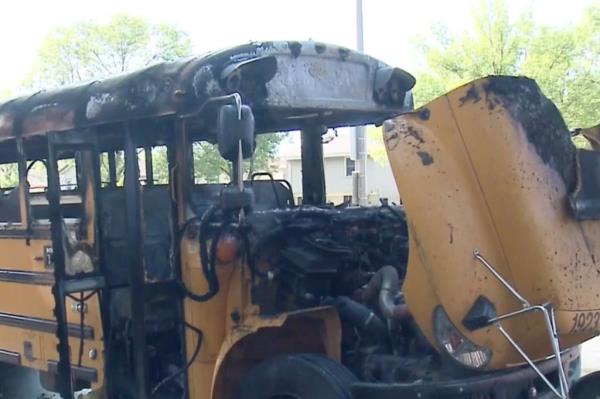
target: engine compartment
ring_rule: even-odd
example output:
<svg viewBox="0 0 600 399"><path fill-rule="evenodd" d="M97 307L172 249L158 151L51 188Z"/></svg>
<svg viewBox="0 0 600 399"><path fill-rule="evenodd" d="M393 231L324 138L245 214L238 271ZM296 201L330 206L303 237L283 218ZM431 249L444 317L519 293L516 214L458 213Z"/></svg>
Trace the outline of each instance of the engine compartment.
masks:
<svg viewBox="0 0 600 399"><path fill-rule="evenodd" d="M334 306L338 311L342 324L342 362L364 382L409 382L435 377L442 363L439 355L427 342L418 329L404 301L400 287L405 276L408 258L408 232L403 207L383 203L378 207L326 207L308 206L252 212L246 219L247 260L254 276L252 300L264 315L268 315L319 306Z"/></svg>

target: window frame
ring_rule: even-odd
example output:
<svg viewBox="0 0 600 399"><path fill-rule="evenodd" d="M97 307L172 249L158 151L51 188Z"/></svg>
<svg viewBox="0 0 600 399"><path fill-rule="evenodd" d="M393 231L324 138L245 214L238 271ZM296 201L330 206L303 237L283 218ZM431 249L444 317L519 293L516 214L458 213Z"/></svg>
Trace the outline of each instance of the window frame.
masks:
<svg viewBox="0 0 600 399"><path fill-rule="evenodd" d="M352 159L349 157L345 157L344 161L345 169L345 176L347 177L351 177L356 170L356 161ZM349 174L349 167L350 161L352 164L351 169L352 169Z"/></svg>

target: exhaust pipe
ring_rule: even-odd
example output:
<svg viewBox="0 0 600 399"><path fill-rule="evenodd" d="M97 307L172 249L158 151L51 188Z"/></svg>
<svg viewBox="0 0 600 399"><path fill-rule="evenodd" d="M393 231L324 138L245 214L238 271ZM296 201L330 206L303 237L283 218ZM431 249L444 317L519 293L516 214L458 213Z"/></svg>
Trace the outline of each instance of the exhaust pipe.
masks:
<svg viewBox="0 0 600 399"><path fill-rule="evenodd" d="M381 313L386 319L402 320L411 316L408 306L404 304L396 304L395 300L400 291L400 283L397 270L393 266L387 265L378 270L368 283L363 292L362 296L364 302L373 302L377 300L378 306Z"/></svg>

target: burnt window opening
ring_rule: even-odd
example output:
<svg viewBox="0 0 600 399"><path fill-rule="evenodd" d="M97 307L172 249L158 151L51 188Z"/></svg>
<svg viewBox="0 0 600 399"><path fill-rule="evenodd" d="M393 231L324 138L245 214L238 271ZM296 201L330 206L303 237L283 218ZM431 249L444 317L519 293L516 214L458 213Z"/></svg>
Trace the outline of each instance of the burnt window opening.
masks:
<svg viewBox="0 0 600 399"><path fill-rule="evenodd" d="M151 184L158 185L165 185L169 184L169 172L168 157L167 146L163 145L158 146L154 146L150 147L150 152L151 160L150 164L152 173L150 175L152 180ZM144 170L148 169L149 164L146 161ZM146 172L146 178L148 179L149 174ZM148 152L145 152L145 156L148 156Z"/></svg>
<svg viewBox="0 0 600 399"><path fill-rule="evenodd" d="M193 178L194 184L228 184L230 181L231 167L228 161L221 157L217 145L204 141L197 141L192 144L193 166Z"/></svg>
<svg viewBox="0 0 600 399"><path fill-rule="evenodd" d="M80 179L77 160L78 154L73 154L68 157L57 161L60 189L60 197L61 211L64 217L68 219L80 219L83 213L83 197L80 186ZM46 158L39 158L27 161L27 179L29 187L29 204L32 214L33 219L40 221L49 221L49 204L47 196L48 188L48 163Z"/></svg>
<svg viewBox="0 0 600 399"><path fill-rule="evenodd" d="M16 140L11 140L1 144L0 153L0 223L11 223L9 224L21 223L20 189L19 168L17 146Z"/></svg>
<svg viewBox="0 0 600 399"><path fill-rule="evenodd" d="M355 160L354 160L350 158L345 158L345 175L348 176L352 176L352 175L355 170Z"/></svg>
<svg viewBox="0 0 600 399"><path fill-rule="evenodd" d="M44 193L48 191L48 184L47 159L36 159L27 161L27 179L30 193ZM74 158L58 160L58 166L60 185L61 191L78 191L77 170L76 162Z"/></svg>
<svg viewBox="0 0 600 399"><path fill-rule="evenodd" d="M169 185L169 179L168 153L166 145L156 145L137 149L139 174L139 180L142 185ZM104 152L100 154L100 168L101 188L114 187L123 188L125 173L124 153L122 150L112 151Z"/></svg>
<svg viewBox="0 0 600 399"><path fill-rule="evenodd" d="M18 165L15 161L14 163L2 164L0 166L0 189L4 191L9 190L16 188L19 184Z"/></svg>
<svg viewBox="0 0 600 399"><path fill-rule="evenodd" d="M124 151L120 150L115 151L111 151L100 153L100 179L102 188L111 187L123 187L124 181Z"/></svg>

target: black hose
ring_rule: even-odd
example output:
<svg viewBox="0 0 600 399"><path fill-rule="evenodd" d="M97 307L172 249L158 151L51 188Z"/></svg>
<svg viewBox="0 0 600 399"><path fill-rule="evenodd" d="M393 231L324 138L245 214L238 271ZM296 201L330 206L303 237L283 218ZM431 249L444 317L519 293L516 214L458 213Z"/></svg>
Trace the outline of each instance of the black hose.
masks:
<svg viewBox="0 0 600 399"><path fill-rule="evenodd" d="M84 339L83 341L84 334L85 312L84 292L82 291L80 294L79 302L78 302L80 314L80 322L79 326L80 330L80 338L78 356L78 362L77 364L80 368L82 365L84 349Z"/></svg>
<svg viewBox="0 0 600 399"><path fill-rule="evenodd" d="M200 302L206 302L215 296L219 290L219 285L214 265L209 257L207 246L207 226L216 210L216 206L211 205L200 218L200 222L198 236L198 240L200 256L201 268L208 285L208 291L203 294L197 294L188 289L183 281L181 281L186 296L195 301ZM183 229L188 227L191 221L187 221L184 225L178 241L178 248L180 247L182 236L183 238ZM218 242L218 237L213 238L213 243Z"/></svg>
<svg viewBox="0 0 600 399"><path fill-rule="evenodd" d="M246 258L246 261L251 273L252 281L256 276L261 277L266 277L268 272L263 272L257 269L255 261L254 255L250 246L250 242L249 238L248 229L243 227L240 232L242 238L244 250Z"/></svg>
<svg viewBox="0 0 600 399"><path fill-rule="evenodd" d="M387 339L387 331L385 323L368 307L345 296L340 296L333 298L329 298L325 300L324 304L334 306L338 311L341 321L349 324L377 338L383 342Z"/></svg>
<svg viewBox="0 0 600 399"><path fill-rule="evenodd" d="M197 342L194 351L192 355L185 365L176 372L166 377L158 383L152 390L151 395L153 396L164 386L168 383L184 373L189 369L197 357L200 351L202 345L203 335L202 331L199 329L186 322L184 323L186 327L196 332L197 336Z"/></svg>
<svg viewBox="0 0 600 399"><path fill-rule="evenodd" d="M410 315L407 305L402 304L396 304L395 300L400 291L400 281L397 269L393 266L387 265L379 269L371 279L363 291L363 301L368 302L377 300L379 310L386 319L402 319Z"/></svg>

